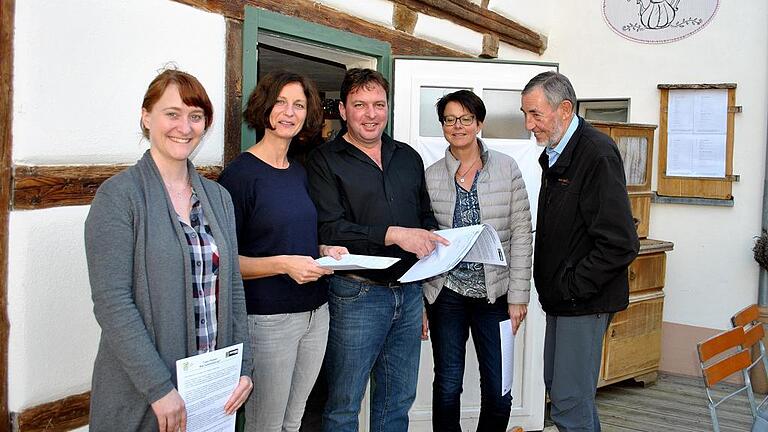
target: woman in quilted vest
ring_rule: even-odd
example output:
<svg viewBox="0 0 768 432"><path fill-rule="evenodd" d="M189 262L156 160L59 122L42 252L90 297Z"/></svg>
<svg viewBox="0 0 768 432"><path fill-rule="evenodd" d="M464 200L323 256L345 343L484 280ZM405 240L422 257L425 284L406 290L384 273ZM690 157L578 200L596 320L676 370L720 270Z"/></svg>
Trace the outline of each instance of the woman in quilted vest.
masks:
<svg viewBox="0 0 768 432"><path fill-rule="evenodd" d="M426 170L426 180L434 212L441 229L454 228L484 223L492 225L498 233L507 259L507 267L461 262L450 271L424 283L424 293L427 300L425 332L430 331L434 358L433 409L433 431L460 431L460 406L467 340L471 331L478 360L481 385L481 409L477 430L485 432L506 431L511 409L511 390L502 396L502 383L499 323L509 319L515 334L526 315L530 286L532 245L531 220L528 197L521 172L513 158L487 148L479 138L486 112L483 101L471 91L461 90L443 96L437 103L437 112L448 146L444 157Z"/></svg>

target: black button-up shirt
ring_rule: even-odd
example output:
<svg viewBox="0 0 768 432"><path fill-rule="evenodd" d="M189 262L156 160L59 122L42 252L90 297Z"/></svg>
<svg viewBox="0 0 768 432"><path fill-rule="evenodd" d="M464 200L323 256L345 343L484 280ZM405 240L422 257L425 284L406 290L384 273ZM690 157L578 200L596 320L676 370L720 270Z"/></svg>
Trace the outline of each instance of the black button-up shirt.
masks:
<svg viewBox="0 0 768 432"><path fill-rule="evenodd" d="M340 136L322 145L309 156L306 164L309 180L310 192L318 212L319 238L320 244L346 246L350 253L401 258L399 262L386 270L356 271L358 275L380 282L394 282L417 261L415 254L404 251L398 245L385 246L386 231L391 225L410 228L437 229L438 225L432 211L424 176L423 161L416 151L406 144L394 140L383 134L381 153L382 169L367 155Z"/></svg>

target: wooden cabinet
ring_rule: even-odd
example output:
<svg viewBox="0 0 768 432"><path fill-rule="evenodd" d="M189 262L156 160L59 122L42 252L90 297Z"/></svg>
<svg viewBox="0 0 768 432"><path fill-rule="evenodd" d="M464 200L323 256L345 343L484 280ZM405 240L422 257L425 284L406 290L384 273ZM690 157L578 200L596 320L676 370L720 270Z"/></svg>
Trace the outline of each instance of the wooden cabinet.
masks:
<svg viewBox="0 0 768 432"><path fill-rule="evenodd" d="M630 266L628 274L630 296L628 308L614 315L604 338L601 372L598 386L609 384L631 378L644 382L655 381L661 353L661 332L663 308L665 271L666 267L666 252L672 250L672 243L653 239L642 239L640 253Z"/></svg>
<svg viewBox="0 0 768 432"><path fill-rule="evenodd" d="M627 187L633 216L636 220L638 236L642 238L648 237L650 210L653 145L655 125L613 122L604 122L592 121L591 124L604 133L612 137L619 149L624 165Z"/></svg>

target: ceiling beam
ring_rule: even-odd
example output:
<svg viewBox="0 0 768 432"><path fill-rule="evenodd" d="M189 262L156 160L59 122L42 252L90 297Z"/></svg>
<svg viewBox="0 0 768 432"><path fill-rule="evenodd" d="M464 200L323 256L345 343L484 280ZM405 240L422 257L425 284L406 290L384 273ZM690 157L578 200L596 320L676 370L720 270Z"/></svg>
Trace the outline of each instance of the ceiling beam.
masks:
<svg viewBox="0 0 768 432"><path fill-rule="evenodd" d="M541 54L545 51L547 43L544 36L514 21L468 0L390 0L393 2L407 7L415 11L439 18L449 20L459 25L476 31L483 34L492 34L497 36L499 40L519 48Z"/></svg>

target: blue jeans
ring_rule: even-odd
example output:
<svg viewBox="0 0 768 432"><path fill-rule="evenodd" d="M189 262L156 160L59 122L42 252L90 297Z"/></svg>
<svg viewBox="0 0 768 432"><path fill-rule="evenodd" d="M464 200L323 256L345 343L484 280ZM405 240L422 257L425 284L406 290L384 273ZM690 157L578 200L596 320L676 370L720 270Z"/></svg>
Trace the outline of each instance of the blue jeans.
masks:
<svg viewBox="0 0 768 432"><path fill-rule="evenodd" d="M393 287L371 284L335 275L330 279L329 296L330 326L325 362L328 384L328 399L323 418L323 431L328 432L358 432L358 417L367 381L371 378L371 402L370 431L375 432L402 432L408 430L408 412L415 398L418 374L423 303L421 285L414 283Z"/></svg>
<svg viewBox="0 0 768 432"><path fill-rule="evenodd" d="M481 408L477 431L488 432L506 432L510 416L512 395L510 391L502 397L501 353L499 323L509 318L506 296L499 297L492 305L486 298L474 298L466 297L444 287L433 304L427 306L434 361L433 404L432 419L434 432L461 432L460 419L460 399L465 368L466 344L471 331L479 366L481 393Z"/></svg>

